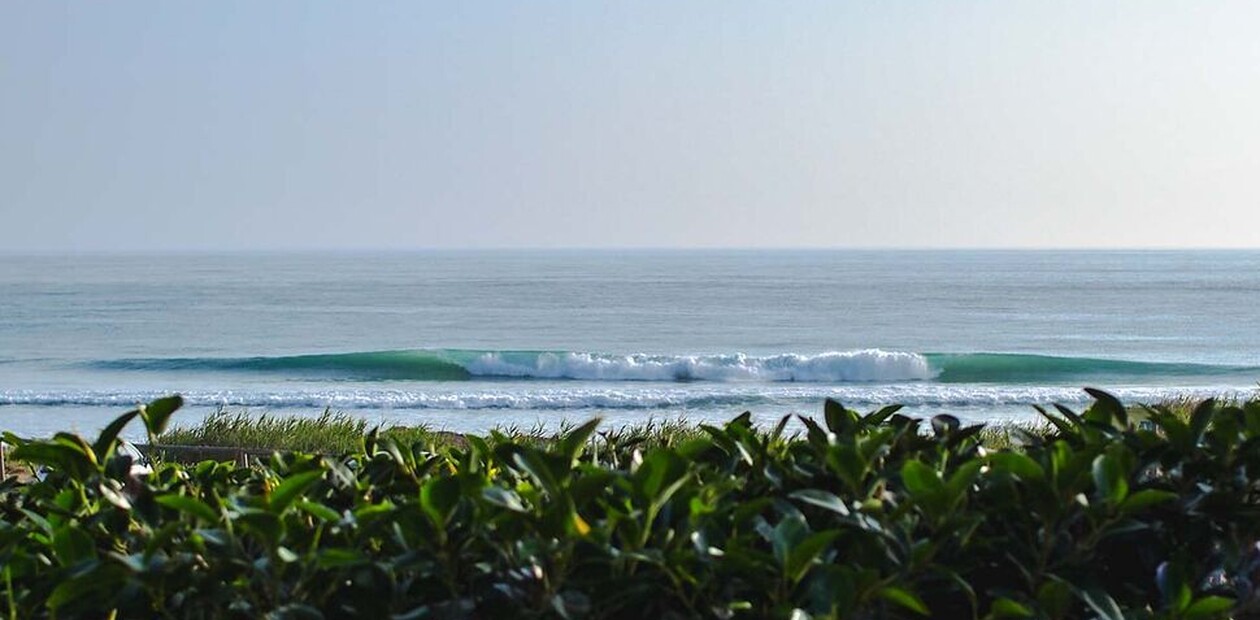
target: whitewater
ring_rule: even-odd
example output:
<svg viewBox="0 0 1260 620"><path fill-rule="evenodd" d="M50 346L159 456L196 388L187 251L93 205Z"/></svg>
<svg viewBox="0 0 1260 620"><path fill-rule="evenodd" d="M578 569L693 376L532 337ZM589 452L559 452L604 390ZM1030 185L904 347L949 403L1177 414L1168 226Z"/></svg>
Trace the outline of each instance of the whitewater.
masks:
<svg viewBox="0 0 1260 620"><path fill-rule="evenodd" d="M1034 405L1085 405L1084 385L1108 388L1128 402L1254 394L1260 371L1260 252L524 252L381 254L0 256L0 429L29 434L95 429L126 407L174 391L187 397L186 423L219 408L309 416L330 408L388 424L424 424L463 432L500 426L547 426L599 416L616 425L667 416L714 423L750 409L763 422L788 414L815 414L827 397L864 409L898 402L923 415L947 411L971 420L1032 419Z"/></svg>

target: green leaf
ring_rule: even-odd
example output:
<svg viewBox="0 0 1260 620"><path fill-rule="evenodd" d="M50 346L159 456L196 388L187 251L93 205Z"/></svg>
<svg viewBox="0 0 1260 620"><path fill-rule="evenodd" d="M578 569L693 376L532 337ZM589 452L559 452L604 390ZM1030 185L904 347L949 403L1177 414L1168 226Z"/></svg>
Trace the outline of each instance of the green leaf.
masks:
<svg viewBox="0 0 1260 620"><path fill-rule="evenodd" d="M837 530L829 530L812 534L799 543L788 548L784 564L785 572L793 584L799 582L809 570L812 564L841 533Z"/></svg>
<svg viewBox="0 0 1260 620"><path fill-rule="evenodd" d="M1037 593L1037 603L1052 618L1059 618L1067 615L1072 604L1073 588L1067 583L1052 577L1039 587Z"/></svg>
<svg viewBox="0 0 1260 620"><path fill-rule="evenodd" d="M9 458L18 461L25 461L35 465L42 465L65 473L78 480L84 480L98 469L87 457L82 450L70 446L63 443L47 441L25 443L19 446L10 453Z"/></svg>
<svg viewBox="0 0 1260 620"><path fill-rule="evenodd" d="M854 494L862 494L864 490L864 480L869 465L856 447L843 443L826 446L825 462L847 485Z"/></svg>
<svg viewBox="0 0 1260 620"><path fill-rule="evenodd" d="M783 566L786 574L790 552L792 548L802 543L810 534L808 526L801 517L784 517L768 534L775 559Z"/></svg>
<svg viewBox="0 0 1260 620"><path fill-rule="evenodd" d="M199 518L212 523L219 521L219 514L207 504L193 497L181 495L169 494L156 497L155 501L161 505Z"/></svg>
<svg viewBox="0 0 1260 620"><path fill-rule="evenodd" d="M52 534L52 549L55 556L63 566L70 566L83 560L96 558L96 549L92 538L76 524L67 523L55 528Z"/></svg>
<svg viewBox="0 0 1260 620"><path fill-rule="evenodd" d="M916 460L907 461L902 467L901 472L902 480L906 488L912 495L917 497L921 496L925 497L942 493L946 487L939 473L936 469Z"/></svg>
<svg viewBox="0 0 1260 620"><path fill-rule="evenodd" d="M1025 481L1040 481L1045 479L1045 472L1041 465L1027 455L1017 452L1006 451L993 454L989 457L989 463L994 469L1011 474Z"/></svg>
<svg viewBox="0 0 1260 620"><path fill-rule="evenodd" d="M1180 612L1188 608L1193 598L1193 593L1185 571L1179 563L1165 561L1158 566L1156 572L1156 584L1167 607L1174 611Z"/></svg>
<svg viewBox="0 0 1260 620"><path fill-rule="evenodd" d="M171 415L183 405L183 398L177 395L158 399L140 407L138 411L151 437L155 437L164 432Z"/></svg>
<svg viewBox="0 0 1260 620"><path fill-rule="evenodd" d="M316 563L322 568L338 568L357 565L365 562L366 558L356 551L350 549L336 548L331 548L321 549L317 554Z"/></svg>
<svg viewBox="0 0 1260 620"><path fill-rule="evenodd" d="M272 490L269 496L268 504L273 513L278 514L282 512L309 487L323 477L323 470L318 470L295 474L284 480Z"/></svg>
<svg viewBox="0 0 1260 620"><path fill-rule="evenodd" d="M396 506L389 499L378 503L360 504L351 511L354 519L362 523L370 522L383 517L395 510Z"/></svg>
<svg viewBox="0 0 1260 620"><path fill-rule="evenodd" d="M864 420L865 423L872 426L884 423L889 418L902 409L904 405L890 405L882 408L868 415Z"/></svg>
<svg viewBox="0 0 1260 620"><path fill-rule="evenodd" d="M947 414L939 414L931 418L931 426L936 437L945 437L950 435L956 431L960 427L961 422L957 417Z"/></svg>
<svg viewBox="0 0 1260 620"><path fill-rule="evenodd" d="M816 446L827 446L831 439L828 432L822 429L814 419L802 416L797 416L800 421L806 426L807 432L807 438L810 443Z"/></svg>
<svg viewBox="0 0 1260 620"><path fill-rule="evenodd" d="M289 548L282 545L276 548L276 555L283 563L293 563L300 559L300 556Z"/></svg>
<svg viewBox="0 0 1260 620"><path fill-rule="evenodd" d="M266 620L324 620L325 616L319 609L311 605L300 603L289 603L279 607L267 614Z"/></svg>
<svg viewBox="0 0 1260 620"><path fill-rule="evenodd" d="M781 438L788 422L791 420L791 414L782 416L774 428L770 435L770 437L777 440L777 439Z"/></svg>
<svg viewBox="0 0 1260 620"><path fill-rule="evenodd" d="M438 527L444 527L456 507L461 496L461 487L458 479L450 476L430 478L420 489L420 506Z"/></svg>
<svg viewBox="0 0 1260 620"><path fill-rule="evenodd" d="M334 510L328 507L318 503L303 499L295 502L295 506L299 509L323 521L333 523L340 521L341 515Z"/></svg>
<svg viewBox="0 0 1260 620"><path fill-rule="evenodd" d="M68 606L81 608L85 607L93 612L83 617L93 617L115 597L124 580L122 568L118 564L94 562L84 570L76 572L74 576L57 584L46 601L46 605L53 610L58 610Z"/></svg>
<svg viewBox="0 0 1260 620"><path fill-rule="evenodd" d="M93 446L94 451L98 461L103 462L113 450L115 446L117 437L128 423L140 414L140 410L132 410L117 418L102 430Z"/></svg>
<svg viewBox="0 0 1260 620"><path fill-rule="evenodd" d="M283 527L278 514L257 509L242 510L235 518L234 525L238 523L241 531L250 532L260 537L270 544L276 544L281 534Z"/></svg>
<svg viewBox="0 0 1260 620"><path fill-rule="evenodd" d="M1119 510L1126 515L1135 513L1153 505L1175 500L1179 497L1176 493L1168 491L1149 489L1145 489L1129 496L1119 504Z"/></svg>
<svg viewBox="0 0 1260 620"><path fill-rule="evenodd" d="M514 491L495 486L488 486L482 490L482 498L491 504L516 512L525 513L527 510L518 494Z"/></svg>
<svg viewBox="0 0 1260 620"><path fill-rule="evenodd" d="M1056 428L1060 434L1069 434L1075 431L1073 426L1067 421L1046 411L1041 405L1033 405L1033 407L1039 414Z"/></svg>
<svg viewBox="0 0 1260 620"><path fill-rule="evenodd" d="M837 435L845 434L852 427L850 413L840 402L827 398L824 403L824 419L829 430Z"/></svg>
<svg viewBox="0 0 1260 620"><path fill-rule="evenodd" d="M233 542L233 536L225 530L216 528L204 529L193 530L194 537L211 546L222 549L228 547Z"/></svg>
<svg viewBox="0 0 1260 620"><path fill-rule="evenodd" d="M1127 427L1128 423L1128 413L1126 409L1119 399L1107 392L1095 388L1087 387L1083 389L1096 400L1093 406L1106 413L1109 417L1113 419L1122 427Z"/></svg>
<svg viewBox="0 0 1260 620"><path fill-rule="evenodd" d="M143 553L123 554L116 551L112 551L107 554L108 558L125 568L129 573L142 573L147 571L152 566L152 562L148 561Z"/></svg>
<svg viewBox="0 0 1260 620"><path fill-rule="evenodd" d="M972 460L967 462L957 469L949 478L946 485L950 495L951 501L957 501L965 494L977 477L982 466L982 462L978 460Z"/></svg>
<svg viewBox="0 0 1260 620"><path fill-rule="evenodd" d="M1124 616L1114 599L1103 590L1097 587L1081 591L1080 595L1083 601L1096 613L1104 620L1124 620Z"/></svg>
<svg viewBox="0 0 1260 620"><path fill-rule="evenodd" d="M560 439L556 448L559 454L567 459L571 463L576 459L602 420L598 418L593 418L579 426Z"/></svg>
<svg viewBox="0 0 1260 620"><path fill-rule="evenodd" d="M1033 617L1034 613L1028 608L1020 603L1008 598L999 598L991 604L989 616L995 618Z"/></svg>
<svg viewBox="0 0 1260 620"><path fill-rule="evenodd" d="M1216 400L1209 398L1199 403L1195 408L1190 417L1189 428L1191 434L1190 439L1196 443L1200 440L1216 411Z"/></svg>
<svg viewBox="0 0 1260 620"><path fill-rule="evenodd" d="M66 446L83 456L93 469L96 469L100 462L95 453L91 445L78 435L65 432L59 432L54 435L53 440L54 443Z"/></svg>
<svg viewBox="0 0 1260 620"><path fill-rule="evenodd" d="M527 447L522 447L513 454L512 459L516 466L530 475L541 488L554 497L559 496L560 486L550 468L544 459L542 454L537 451Z"/></svg>
<svg viewBox="0 0 1260 620"><path fill-rule="evenodd" d="M685 481L685 477L688 472L687 462L670 450L657 450L646 455L643 462L633 476L633 480L638 488L652 505L661 505L675 492L680 484Z"/></svg>
<svg viewBox="0 0 1260 620"><path fill-rule="evenodd" d="M1054 403L1053 405L1055 409L1077 428L1084 426L1084 422L1080 416L1069 408L1059 403Z"/></svg>
<svg viewBox="0 0 1260 620"><path fill-rule="evenodd" d="M839 497L832 493L824 490L816 489L803 489L791 493L788 497L819 507L826 509L847 517L850 513L849 507Z"/></svg>
<svg viewBox="0 0 1260 620"><path fill-rule="evenodd" d="M132 510L132 504L130 500L122 491L121 484L117 480L107 479L102 479L100 483L97 487L101 497L109 503L122 510Z"/></svg>
<svg viewBox="0 0 1260 620"><path fill-rule="evenodd" d="M582 468L580 475L575 478L568 489L569 495L576 506L583 506L594 498L607 492L609 484L619 477L609 470L593 467Z"/></svg>
<svg viewBox="0 0 1260 620"><path fill-rule="evenodd" d="M1109 454L1103 454L1094 459L1092 469L1094 483L1101 495L1115 504L1122 502L1128 494L1128 485L1125 474L1118 460Z"/></svg>
<svg viewBox="0 0 1260 620"><path fill-rule="evenodd" d="M1208 596L1194 601L1184 612L1183 617L1188 620L1192 620L1219 617L1227 613L1233 608L1235 601L1229 598L1218 596Z"/></svg>
<svg viewBox="0 0 1260 620"><path fill-rule="evenodd" d="M904 589L893 586L888 586L881 589L877 594L882 598L923 616L929 616L930 612L925 603L916 595Z"/></svg>

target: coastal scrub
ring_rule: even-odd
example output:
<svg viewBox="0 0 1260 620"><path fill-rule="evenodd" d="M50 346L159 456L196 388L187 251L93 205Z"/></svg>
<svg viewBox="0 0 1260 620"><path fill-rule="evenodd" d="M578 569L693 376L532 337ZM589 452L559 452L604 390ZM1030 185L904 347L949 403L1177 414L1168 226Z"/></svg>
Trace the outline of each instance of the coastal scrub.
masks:
<svg viewBox="0 0 1260 620"><path fill-rule="evenodd" d="M1209 618L1255 614L1260 517L1260 402L1199 404L1187 416L1154 406L1138 417L1106 392L1090 390L1095 402L1082 413L1063 407L1043 414L1048 428L1023 434L1007 449L983 445L984 425L965 426L948 414L924 420L903 416L895 406L863 414L828 400L820 418L801 417L804 433L785 434L786 418L772 429L759 429L746 413L723 425L664 435L671 441L648 442L644 434L605 432L593 420L543 442L502 433L464 437L463 443L403 442L370 429L353 448L333 456L281 451L249 468L219 462L163 463L137 477L116 442L122 427L138 418L152 437L161 437L181 401L175 396L126 413L92 441L66 432L44 441L5 435L13 458L47 469L44 479L0 482L0 612L9 617L319 618L323 617L746 618Z"/></svg>

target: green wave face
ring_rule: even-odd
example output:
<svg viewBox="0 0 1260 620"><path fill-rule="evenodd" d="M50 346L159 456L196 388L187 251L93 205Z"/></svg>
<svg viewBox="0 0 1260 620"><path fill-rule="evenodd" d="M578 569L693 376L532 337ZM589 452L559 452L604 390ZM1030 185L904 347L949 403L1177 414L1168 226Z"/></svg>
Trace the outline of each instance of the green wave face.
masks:
<svg viewBox="0 0 1260 620"><path fill-rule="evenodd" d="M978 353L974 354L925 354L932 367L938 371L936 380L943 383L1024 383L1070 381L1080 379L1151 379L1163 377L1218 377L1223 375L1256 374L1256 368L1190 364L1167 363L1017 354Z"/></svg>
<svg viewBox="0 0 1260 620"><path fill-rule="evenodd" d="M241 370L295 372L303 374L326 374L343 379L382 380L427 380L432 381L455 380L466 380L470 378L469 372L457 362L444 358L440 352L412 351L384 351L343 354L326 354L265 358L254 358L242 361L237 367Z"/></svg>
<svg viewBox="0 0 1260 620"><path fill-rule="evenodd" d="M189 358L122 360L107 362L99 365L109 369L159 371L191 371L262 372L325 377L344 380L396 380L447 381L468 380L471 375L456 357L441 351L380 351L337 354L320 354L289 356L233 358Z"/></svg>

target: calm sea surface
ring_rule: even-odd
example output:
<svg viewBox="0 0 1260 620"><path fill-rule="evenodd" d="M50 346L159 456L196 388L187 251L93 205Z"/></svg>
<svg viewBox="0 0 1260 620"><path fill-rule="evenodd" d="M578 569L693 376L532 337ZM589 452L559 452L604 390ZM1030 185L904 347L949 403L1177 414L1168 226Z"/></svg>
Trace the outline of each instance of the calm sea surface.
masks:
<svg viewBox="0 0 1260 620"><path fill-rule="evenodd" d="M1030 252L980 251L500 252L116 256L0 256L0 429L33 435L68 429L92 432L135 403L172 391L185 395L191 405L179 420L189 424L219 407L311 416L329 407L385 423L422 423L458 431L604 417L612 424L667 418L720 421L749 408L765 421L789 412L816 413L827 396L861 409L901 402L922 416L946 410L969 420L1031 418L1033 403L1083 404L1082 385L1107 387L1129 401L1152 401L1182 395L1252 395L1260 378L1260 252Z"/></svg>

